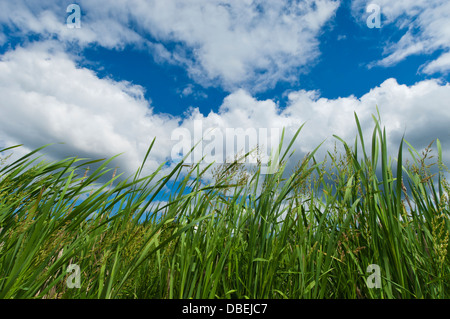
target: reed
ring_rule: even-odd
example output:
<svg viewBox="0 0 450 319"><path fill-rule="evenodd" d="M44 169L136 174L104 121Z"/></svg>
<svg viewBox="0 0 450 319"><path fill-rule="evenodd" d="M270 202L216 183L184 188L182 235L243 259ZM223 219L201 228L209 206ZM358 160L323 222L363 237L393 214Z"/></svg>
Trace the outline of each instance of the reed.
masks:
<svg viewBox="0 0 450 319"><path fill-rule="evenodd" d="M11 163L2 163L0 173L0 298L342 298L449 298L450 266L448 253L449 225L449 190L440 142L436 140L437 166L429 167L430 150L419 153L405 141L400 142L396 160L389 158L386 134L375 117L371 148L367 150L358 118L355 113L358 134L352 147L336 136L345 149L344 155L332 150L322 162L317 162L314 149L290 173L285 170L291 154L292 140L281 157L280 171L271 175L262 175L258 170L245 175L237 162L216 169L214 182L205 185L203 177L212 167L201 170L198 165L190 165L187 174L182 172L186 166L181 162L166 176L160 177L162 165L150 175L142 176L144 162L135 175L128 178L114 174L108 183L100 182L111 170L107 167L113 159L94 161L70 158L54 162L38 161L42 147ZM367 266L377 264L381 272L381 288L369 288ZM66 271L70 263L80 266L80 288L69 288L67 282L71 274ZM172 189L165 204L157 203L166 185ZM408 146L411 162L403 161L404 145ZM99 167L94 170L86 169L95 164ZM152 143L145 158L151 153Z"/></svg>

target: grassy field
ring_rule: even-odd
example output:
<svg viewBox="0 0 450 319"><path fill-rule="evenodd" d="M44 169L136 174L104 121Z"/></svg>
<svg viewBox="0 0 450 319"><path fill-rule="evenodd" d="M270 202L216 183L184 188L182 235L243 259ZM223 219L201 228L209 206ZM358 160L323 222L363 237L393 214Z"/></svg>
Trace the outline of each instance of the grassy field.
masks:
<svg viewBox="0 0 450 319"><path fill-rule="evenodd" d="M449 188L439 140L435 140L436 152L432 158L429 149L419 153L405 141L398 146L396 159L389 159L385 132L375 119L371 149L366 149L358 119L355 114L358 147L348 145L337 137L338 143L345 146L344 155L330 149L326 158L318 160L311 151L290 173L284 170L291 153L292 141L288 141L286 151L281 154L281 168L277 174L263 175L256 171L246 174L238 163L225 165L214 171L214 182L205 186L201 179L212 167L202 170L194 165L188 168L180 162L171 173L161 178L159 173L163 166L150 175L142 176L142 168L125 181L106 168L111 160L97 162L98 169L86 170L95 163L72 158L56 162L39 162L33 159L42 149L32 152L12 163L3 163L0 168L0 298L446 298L450 298L449 219ZM170 199L159 206L157 199L174 180L176 186L170 194ZM373 286L375 273L368 271L369 264L380 267L380 287ZM413 159L408 162L401 160L407 147ZM98 183L104 176L114 176L109 183ZM6 149L4 154L15 150Z"/></svg>

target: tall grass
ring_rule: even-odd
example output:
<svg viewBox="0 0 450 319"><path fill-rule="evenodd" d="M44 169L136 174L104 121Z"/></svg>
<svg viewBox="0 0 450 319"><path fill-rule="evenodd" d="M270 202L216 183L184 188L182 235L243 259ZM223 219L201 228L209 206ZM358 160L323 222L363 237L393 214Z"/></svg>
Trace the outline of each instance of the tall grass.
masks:
<svg viewBox="0 0 450 319"><path fill-rule="evenodd" d="M220 168L211 184L203 184L203 177L213 167L190 166L187 172L182 161L166 176L159 178L163 163L153 174L142 177L143 166L134 175L124 180L115 175L107 184L99 180L112 172L107 168L111 160L86 162L74 157L55 162L40 161L35 157L43 148L38 149L11 163L0 167L0 298L448 298L450 264L448 255L449 221L449 185L446 179L440 143L437 139L437 173L431 174L428 149L420 154L408 143L412 163L402 161L404 142L400 143L396 161L388 157L386 134L375 118L371 149L367 150L358 118L355 114L358 135L352 147L336 136L346 151L342 154L331 150L323 162L317 162L314 151L309 154L290 172L286 172L286 164L291 155L292 139L281 158L280 171L271 175L263 175L258 171L245 175L237 162ZM367 266L377 264L381 271L381 288L369 288ZM71 263L80 267L80 288L69 288L67 282L71 273L66 271ZM158 204L158 198L168 186L172 187L168 203ZM87 168L94 163L100 166L91 172Z"/></svg>

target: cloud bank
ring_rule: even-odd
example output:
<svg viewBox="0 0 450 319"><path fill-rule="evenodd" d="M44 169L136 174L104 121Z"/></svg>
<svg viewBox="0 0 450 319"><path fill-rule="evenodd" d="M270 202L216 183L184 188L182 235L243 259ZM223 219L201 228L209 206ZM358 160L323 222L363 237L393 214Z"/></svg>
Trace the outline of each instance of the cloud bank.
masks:
<svg viewBox="0 0 450 319"><path fill-rule="evenodd" d="M68 29L65 24L66 11L62 11L62 6L50 0L36 1L23 1L5 2L0 3L0 23L9 27L14 35L39 35L45 39L55 38L61 41L75 43L80 46L97 45L112 49L120 49L128 45L147 50L154 56L155 61L175 64L184 67L192 79L205 86L218 85L230 91L243 87L255 91L261 91L274 86L279 81L298 81L298 74L320 55L318 39L326 23L330 21L339 5L339 1L332 0L284 1L214 0L208 1L194 0L154 1L134 0L127 1L85 0L79 1L82 12L80 29Z"/></svg>
<svg viewBox="0 0 450 319"><path fill-rule="evenodd" d="M186 128L193 132L195 121L202 121L203 128L278 128L287 127L286 140L290 139L298 127L306 122L304 129L294 145L296 153L292 161L296 162L326 139L319 154L324 155L326 150L332 149L335 140L331 135L336 134L352 144L356 135L353 112L358 114L365 134L369 139L373 129L372 114L376 113L375 105L379 107L389 140L389 147L394 158L403 132L408 141L420 150L438 137L441 141L444 149L444 161L450 162L450 140L448 130L450 115L448 104L450 97L450 85L434 80L421 81L412 86L401 85L394 79L388 79L359 98L352 96L335 99L322 98L316 91L301 90L289 93L286 105L281 106L271 99L259 100L246 90L240 89L229 94L223 101L218 111L203 115L195 108L188 111L184 118L154 112L150 102L144 99L144 88L129 83L99 78L94 72L76 65L72 57L53 41L49 41L18 48L1 56L0 65L0 108L2 112L0 119L0 144L5 145L24 143L29 150L53 142L65 142L49 149L49 155L58 158L77 155L96 159L125 152L116 164L131 174L141 163L152 139L157 136L155 147L151 153L147 166L148 171L152 171L166 160L171 160L172 147L178 142L170 138L176 128Z"/></svg>

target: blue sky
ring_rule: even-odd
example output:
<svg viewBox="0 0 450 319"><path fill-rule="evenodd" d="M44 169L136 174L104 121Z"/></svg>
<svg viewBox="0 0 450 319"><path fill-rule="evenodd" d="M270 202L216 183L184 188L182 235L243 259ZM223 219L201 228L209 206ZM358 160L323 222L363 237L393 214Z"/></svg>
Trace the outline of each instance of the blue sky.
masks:
<svg viewBox="0 0 450 319"><path fill-rule="evenodd" d="M118 164L131 172L138 166L152 138L156 136L157 142L149 164L150 170L165 160L174 160L176 142L172 135L182 129L192 133L199 120L205 127L257 129L289 127L287 138L304 122L308 122L304 133L296 144L298 159L326 139L325 149L332 146L334 133L352 142L355 135L353 112L357 112L368 135L372 129L371 114L375 114L375 104L381 109L394 155L401 135L406 131L406 138L420 149L436 138L450 149L450 136L447 123L450 119L450 4L446 1L374 1L356 0L260 1L142 0L122 1L91 0L74 2L81 8L81 28L68 28L66 7L73 1L2 1L0 8L0 145L24 144L24 151L52 142L65 142L64 146L53 147L49 152L54 158L76 155L96 158L126 152ZM381 28L368 28L366 7L372 3L380 9ZM450 159L450 152L444 152L446 159Z"/></svg>
<svg viewBox="0 0 450 319"><path fill-rule="evenodd" d="M320 42L320 56L308 66L308 71L298 75L298 82L281 82L254 95L258 98L283 100L284 92L291 90L319 90L322 97L332 99L353 95L360 97L388 78L395 77L400 84L412 85L421 80L438 77L449 81L448 73L428 75L417 71L419 67L432 59L436 59L441 52L412 56L390 67L367 67L370 63L377 60L382 56L385 41L396 41L404 34L391 24L378 28L367 28L365 21L358 21L351 13L351 2L342 2L336 12L335 17L324 26L322 34L318 38ZM203 87L191 79L185 69L155 62L148 52L130 47L117 51L96 46L85 49L83 55L86 60L82 65L96 71L100 77L109 76L119 80L126 80L143 86L146 90L146 98L151 99L158 111L181 115L189 106L196 106L206 115L212 109L216 111L224 98L229 92L213 82L211 87ZM187 86L192 86L193 94L185 96L181 93ZM368 18L369 13L363 15Z"/></svg>

